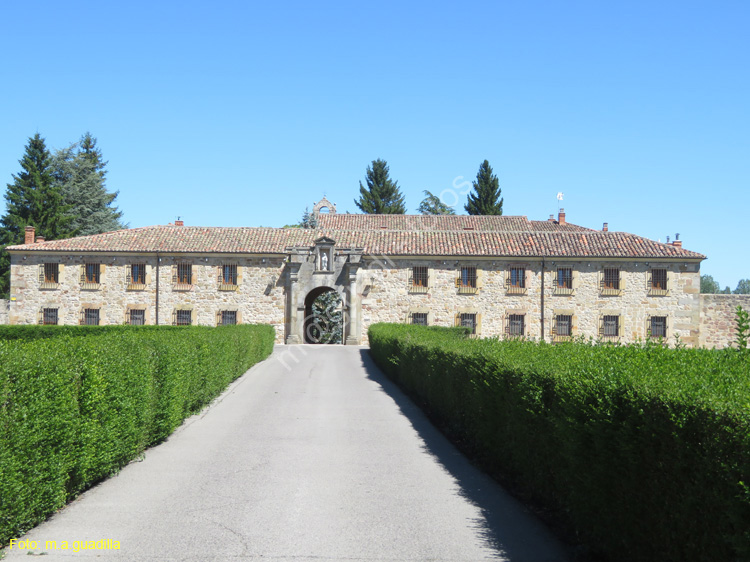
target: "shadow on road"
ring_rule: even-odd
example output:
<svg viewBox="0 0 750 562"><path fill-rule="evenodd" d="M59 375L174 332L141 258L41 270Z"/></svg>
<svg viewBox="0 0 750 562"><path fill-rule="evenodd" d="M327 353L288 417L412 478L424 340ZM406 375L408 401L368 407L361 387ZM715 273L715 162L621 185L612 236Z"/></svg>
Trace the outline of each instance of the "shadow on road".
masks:
<svg viewBox="0 0 750 562"><path fill-rule="evenodd" d="M472 522L487 545L509 560L527 560L528 547L538 541L551 540L551 533L519 502L502 489L494 480L474 466L467 459L429 420L426 416L396 384L386 377L372 359L367 349L361 349L361 358L369 378L378 384L387 395L391 397L422 439L426 452L436 459L453 477L463 496L481 511L482 517Z"/></svg>

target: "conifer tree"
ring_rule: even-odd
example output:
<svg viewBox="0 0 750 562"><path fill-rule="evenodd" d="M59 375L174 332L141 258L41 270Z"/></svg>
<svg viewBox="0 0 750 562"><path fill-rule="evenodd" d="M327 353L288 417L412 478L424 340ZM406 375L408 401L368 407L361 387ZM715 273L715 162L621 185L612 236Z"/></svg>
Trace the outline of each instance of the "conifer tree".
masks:
<svg viewBox="0 0 750 562"><path fill-rule="evenodd" d="M469 192L467 204L464 209L471 215L502 215L502 210L503 200L500 196L501 192L498 179L494 174L488 160L484 160L479 169L477 176L477 180L473 182L473 192Z"/></svg>
<svg viewBox="0 0 750 562"><path fill-rule="evenodd" d="M397 182L392 181L389 177L389 169L385 160L379 159L373 161L371 166L366 167L366 187L360 182L360 198L354 202L364 213L373 214L404 214L406 209L404 199Z"/></svg>
<svg viewBox="0 0 750 562"><path fill-rule="evenodd" d="M52 158L52 164L54 183L61 189L66 203L71 206L71 212L74 217L73 225L79 235L97 234L125 228L121 220L122 214L113 204L119 192L108 192L105 185L107 161L103 161L101 150L96 146L97 140L87 131L79 141L64 149L58 150Z"/></svg>
<svg viewBox="0 0 750 562"><path fill-rule="evenodd" d="M424 190L423 192L426 196L420 204L418 210L422 215L455 215L454 209L446 204L437 196L432 193L428 190Z"/></svg>
<svg viewBox="0 0 750 562"><path fill-rule="evenodd" d="M13 183L7 185L6 198L6 211L0 220L0 246L3 250L0 254L0 295L7 299L10 287L10 256L5 250L6 246L24 243L26 226L34 226L37 235L49 240L69 237L75 234L69 205L65 204L60 188L54 184L50 168L51 156L46 147L45 141L38 133L29 139L23 158L19 162L23 170L17 175L13 175Z"/></svg>

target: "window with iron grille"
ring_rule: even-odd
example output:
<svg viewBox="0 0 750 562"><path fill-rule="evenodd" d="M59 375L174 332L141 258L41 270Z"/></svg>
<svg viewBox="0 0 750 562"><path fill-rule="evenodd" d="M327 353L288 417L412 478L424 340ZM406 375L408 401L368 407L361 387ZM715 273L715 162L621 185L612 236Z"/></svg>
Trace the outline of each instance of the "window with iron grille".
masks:
<svg viewBox="0 0 750 562"><path fill-rule="evenodd" d="M667 338L667 316L652 316L649 320L649 337L654 338Z"/></svg>
<svg viewBox="0 0 750 562"><path fill-rule="evenodd" d="M477 313L461 313L459 316L459 325L468 328L472 331L470 333L474 335L477 333Z"/></svg>
<svg viewBox="0 0 750 562"><path fill-rule="evenodd" d="M653 294L666 294L668 290L668 277L666 269L661 268L659 269L652 269L650 273L649 293Z"/></svg>
<svg viewBox="0 0 750 562"><path fill-rule="evenodd" d="M555 288L561 290L572 290L573 286L573 272L572 268L558 268Z"/></svg>
<svg viewBox="0 0 750 562"><path fill-rule="evenodd" d="M88 308L83 310L82 319L82 324L87 325L93 325L98 326L100 322L100 310L95 308Z"/></svg>
<svg viewBox="0 0 750 562"><path fill-rule="evenodd" d="M42 324L47 325L58 325L58 308L42 308Z"/></svg>
<svg viewBox="0 0 750 562"><path fill-rule="evenodd" d="M237 265L233 264L223 264L220 268L220 284L224 287L236 287L238 283L238 270Z"/></svg>
<svg viewBox="0 0 750 562"><path fill-rule="evenodd" d="M192 310L176 310L174 316L174 324L178 326L186 326L192 324Z"/></svg>
<svg viewBox="0 0 750 562"><path fill-rule="evenodd" d="M601 318L601 323L600 336L607 338L615 338L620 336L620 325L619 327L620 315L606 315Z"/></svg>
<svg viewBox="0 0 750 562"><path fill-rule="evenodd" d="M428 326L428 313L422 312L415 312L411 314L411 323L415 325L419 325Z"/></svg>
<svg viewBox="0 0 750 562"><path fill-rule="evenodd" d="M459 280L461 287L473 288L477 288L477 272L475 266L466 266L461 268L461 276Z"/></svg>
<svg viewBox="0 0 750 562"><path fill-rule="evenodd" d="M601 283L602 294L617 294L620 290L620 272L619 268L604 268L602 274Z"/></svg>
<svg viewBox="0 0 750 562"><path fill-rule="evenodd" d="M554 332L553 335L557 338L561 339L570 338L572 335L572 315L560 314L555 316Z"/></svg>
<svg viewBox="0 0 750 562"><path fill-rule="evenodd" d="M521 337L525 335L525 315L521 314L511 314L507 316L506 325L506 335L513 337Z"/></svg>
<svg viewBox="0 0 750 562"><path fill-rule="evenodd" d="M40 272L40 279L39 279L41 288L56 288L59 282L59 264L55 263L43 263Z"/></svg>
<svg viewBox="0 0 750 562"><path fill-rule="evenodd" d="M98 285L100 282L100 272L101 264L97 263L86 263L83 268L82 283L89 285Z"/></svg>
<svg viewBox="0 0 750 562"><path fill-rule="evenodd" d="M145 325L145 309L129 309L128 314L128 323L131 325Z"/></svg>
<svg viewBox="0 0 750 562"><path fill-rule="evenodd" d="M525 288L525 267L511 267L509 275L509 283L511 287Z"/></svg>
<svg viewBox="0 0 750 562"><path fill-rule="evenodd" d="M427 292L428 286L428 267L424 266L413 266L411 274L411 279L410 288L411 292Z"/></svg>
<svg viewBox="0 0 750 562"><path fill-rule="evenodd" d="M137 264L131 264L128 279L127 278L128 285L145 285L146 281L146 266L142 262Z"/></svg>
<svg viewBox="0 0 750 562"><path fill-rule="evenodd" d="M224 310L226 311L221 311L220 322L221 320L221 325L233 325L237 324L237 311L230 311Z"/></svg>
<svg viewBox="0 0 750 562"><path fill-rule="evenodd" d="M188 286L192 284L192 263L182 263L176 264L176 268L175 275L173 281L176 285Z"/></svg>

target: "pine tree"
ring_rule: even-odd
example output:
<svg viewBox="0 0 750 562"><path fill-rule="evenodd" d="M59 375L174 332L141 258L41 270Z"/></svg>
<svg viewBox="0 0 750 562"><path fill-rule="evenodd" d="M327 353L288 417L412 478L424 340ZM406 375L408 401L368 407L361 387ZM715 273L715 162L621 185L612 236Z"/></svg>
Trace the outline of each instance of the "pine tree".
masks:
<svg viewBox="0 0 750 562"><path fill-rule="evenodd" d="M372 162L372 167L368 166L366 172L366 188L360 183L360 198L354 202L364 213L373 214L404 214L406 209L404 199L397 182L392 181L389 177L389 169L385 160L377 159Z"/></svg>
<svg viewBox="0 0 750 562"><path fill-rule="evenodd" d="M428 190L424 190L425 198L420 204L418 210L422 215L455 215L455 212L453 208L447 205L437 196L433 194Z"/></svg>
<svg viewBox="0 0 750 562"><path fill-rule="evenodd" d="M484 160L479 169L477 176L477 180L473 182L473 193L469 193L467 203L464 209L471 215L502 215L502 210L503 200L500 196L501 192L498 179L494 174L488 160Z"/></svg>
<svg viewBox="0 0 750 562"><path fill-rule="evenodd" d="M65 204L60 188L54 184L50 168L51 156L46 147L45 141L38 133L29 139L23 158L19 162L23 170L17 175L13 175L13 183L7 185L6 198L6 212L0 220L0 245L3 250L0 254L0 294L6 299L10 288L10 255L4 251L6 246L24 243L26 226L34 226L37 235L49 240L69 237L75 234L70 207Z"/></svg>
<svg viewBox="0 0 750 562"><path fill-rule="evenodd" d="M126 228L121 221L122 213L112 205L118 194L106 191L105 183L107 162L103 161L101 150L96 146L97 140L87 131L78 142L56 152L52 159L54 183L60 187L66 203L70 205L74 220L73 224L79 235L97 234Z"/></svg>

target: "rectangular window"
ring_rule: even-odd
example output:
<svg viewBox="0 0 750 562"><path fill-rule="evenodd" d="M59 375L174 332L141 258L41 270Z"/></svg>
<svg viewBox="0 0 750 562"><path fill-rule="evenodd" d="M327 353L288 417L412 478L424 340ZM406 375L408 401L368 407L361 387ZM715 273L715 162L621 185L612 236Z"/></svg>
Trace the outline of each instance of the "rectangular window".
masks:
<svg viewBox="0 0 750 562"><path fill-rule="evenodd" d="M511 314L507 316L506 331L506 335L513 337L523 337L525 334L525 315L521 314Z"/></svg>
<svg viewBox="0 0 750 562"><path fill-rule="evenodd" d="M44 263L43 266L43 278L42 282L46 285L57 285L59 282L59 264L55 263Z"/></svg>
<svg viewBox="0 0 750 562"><path fill-rule="evenodd" d="M466 266L461 268L460 276L457 280L457 285L460 293L465 294L472 294L477 292L477 271L475 266Z"/></svg>
<svg viewBox="0 0 750 562"><path fill-rule="evenodd" d="M649 337L654 338L667 338L667 316L652 316L649 320Z"/></svg>
<svg viewBox="0 0 750 562"><path fill-rule="evenodd" d="M175 270L175 275L173 281L174 284L179 286L188 287L192 285L192 264L188 263L177 263Z"/></svg>
<svg viewBox="0 0 750 562"><path fill-rule="evenodd" d="M145 285L146 281L146 271L145 264L140 263L138 264L131 264L129 274L128 285L132 286Z"/></svg>
<svg viewBox="0 0 750 562"><path fill-rule="evenodd" d="M174 318L174 324L178 326L187 326L192 324L192 310L176 310Z"/></svg>
<svg viewBox="0 0 750 562"><path fill-rule="evenodd" d="M601 284L601 290L602 294L606 294L615 295L620 293L620 272L619 268L605 268L602 273Z"/></svg>
<svg viewBox="0 0 750 562"><path fill-rule="evenodd" d="M100 263L86 263L83 268L82 283L86 285L98 285L100 282Z"/></svg>
<svg viewBox="0 0 750 562"><path fill-rule="evenodd" d="M650 276L649 293L653 295L663 295L667 294L668 288L668 278L666 269L651 269Z"/></svg>
<svg viewBox="0 0 750 562"><path fill-rule="evenodd" d="M573 285L573 272L572 268L557 268L557 275L555 288L560 292L572 291Z"/></svg>
<svg viewBox="0 0 750 562"><path fill-rule="evenodd" d="M555 329L554 334L555 338L561 340L565 339L569 339L572 335L572 315L567 315L561 314L555 316Z"/></svg>
<svg viewBox="0 0 750 562"><path fill-rule="evenodd" d="M100 322L100 309L84 309L82 316L82 325L91 325L98 326Z"/></svg>
<svg viewBox="0 0 750 562"><path fill-rule="evenodd" d="M58 308L42 308L42 324L47 325L58 325Z"/></svg>
<svg viewBox="0 0 750 562"><path fill-rule="evenodd" d="M223 264L222 267L222 285L237 285L238 278L237 269L237 265L231 264Z"/></svg>
<svg viewBox="0 0 750 562"><path fill-rule="evenodd" d="M414 266L412 269L410 283L410 292L421 293L426 293L428 289L428 267L424 266Z"/></svg>
<svg viewBox="0 0 750 562"><path fill-rule="evenodd" d="M221 325L237 325L237 311L221 311L220 321Z"/></svg>
<svg viewBox="0 0 750 562"><path fill-rule="evenodd" d="M145 309L129 309L128 322L131 325L145 325Z"/></svg>
<svg viewBox="0 0 750 562"><path fill-rule="evenodd" d="M511 267L510 270L510 286L515 287L521 288L525 288L525 268L521 267Z"/></svg>
<svg viewBox="0 0 750 562"><path fill-rule="evenodd" d="M606 315L602 317L601 324L600 335L605 338L616 338L620 336L619 324L620 316L618 315Z"/></svg>
<svg viewBox="0 0 750 562"><path fill-rule="evenodd" d="M415 325L419 325L428 326L428 313L420 312L416 312L411 314L411 323Z"/></svg>
<svg viewBox="0 0 750 562"><path fill-rule="evenodd" d="M476 335L477 331L477 313L461 313L459 316L459 325L463 327L469 328L472 335Z"/></svg>

